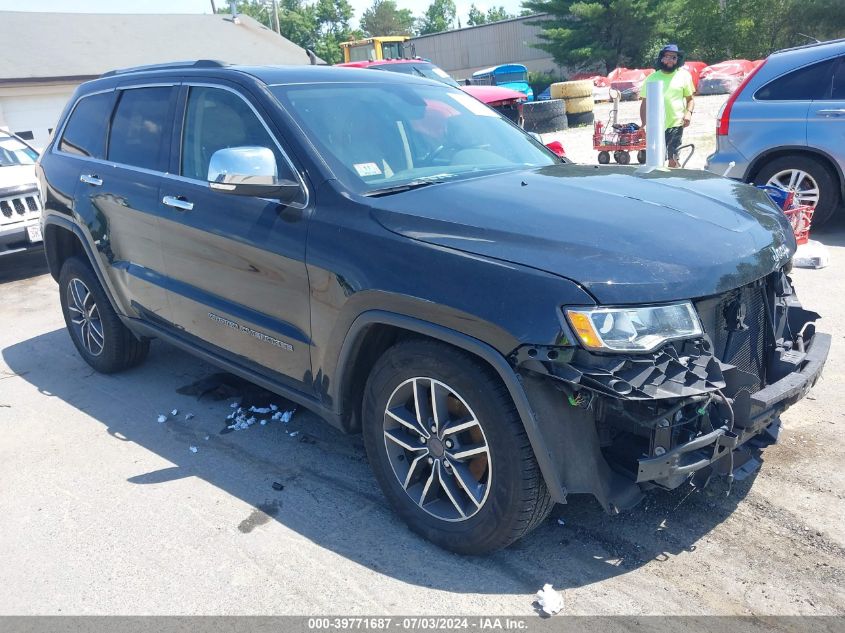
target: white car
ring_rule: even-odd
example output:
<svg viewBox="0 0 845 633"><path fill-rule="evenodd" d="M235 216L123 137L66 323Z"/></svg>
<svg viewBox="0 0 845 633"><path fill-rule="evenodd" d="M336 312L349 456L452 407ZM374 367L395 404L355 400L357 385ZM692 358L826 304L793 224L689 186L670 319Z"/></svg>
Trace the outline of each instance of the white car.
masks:
<svg viewBox="0 0 845 633"><path fill-rule="evenodd" d="M36 182L35 164L39 154L21 139L11 133L0 131L0 256L18 252L42 246L40 219L42 206Z"/></svg>

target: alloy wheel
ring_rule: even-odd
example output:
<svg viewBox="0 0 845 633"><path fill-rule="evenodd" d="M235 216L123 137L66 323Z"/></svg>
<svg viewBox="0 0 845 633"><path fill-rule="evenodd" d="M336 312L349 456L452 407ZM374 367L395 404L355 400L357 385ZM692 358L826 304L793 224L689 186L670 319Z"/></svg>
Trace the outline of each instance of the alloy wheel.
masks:
<svg viewBox="0 0 845 633"><path fill-rule="evenodd" d="M819 187L817 182L808 172L798 169L788 169L776 173L768 180L767 185L772 185L787 191L794 192L794 202L799 205L806 205L815 207L819 199Z"/></svg>
<svg viewBox="0 0 845 633"><path fill-rule="evenodd" d="M488 443L480 422L465 400L453 389L443 382L426 377L415 377L402 382L392 393L385 410L383 427L385 448L395 476L406 493L418 507L438 519L455 522L467 520L479 511L487 499L491 482L491 461Z"/></svg>
<svg viewBox="0 0 845 633"><path fill-rule="evenodd" d="M96 357L102 354L105 342L103 326L94 296L86 284L78 278L74 278L67 284L67 307L71 321L78 339L89 354Z"/></svg>

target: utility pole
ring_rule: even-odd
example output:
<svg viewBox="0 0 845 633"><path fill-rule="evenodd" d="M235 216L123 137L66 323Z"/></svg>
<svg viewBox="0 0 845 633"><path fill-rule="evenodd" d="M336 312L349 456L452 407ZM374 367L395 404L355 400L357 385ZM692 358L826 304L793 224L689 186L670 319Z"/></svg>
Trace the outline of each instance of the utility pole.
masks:
<svg viewBox="0 0 845 633"><path fill-rule="evenodd" d="M280 29L279 18L279 12L277 0L272 0L272 12L273 28L277 34L281 35Z"/></svg>
<svg viewBox="0 0 845 633"><path fill-rule="evenodd" d="M214 0L210 0L212 10L212 14L216 14L217 13L216 9L215 2Z"/></svg>

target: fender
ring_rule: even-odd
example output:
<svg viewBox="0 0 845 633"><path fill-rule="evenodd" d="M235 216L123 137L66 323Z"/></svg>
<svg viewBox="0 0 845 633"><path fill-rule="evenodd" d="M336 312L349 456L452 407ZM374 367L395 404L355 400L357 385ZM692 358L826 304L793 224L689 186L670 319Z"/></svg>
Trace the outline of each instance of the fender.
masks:
<svg viewBox="0 0 845 633"><path fill-rule="evenodd" d="M115 300L114 292L110 282L97 264L97 259L90 238L79 225L64 217L51 212L43 217L45 244L45 252L51 274L57 282L60 272L60 267L55 257L55 252L47 242L47 234L46 227L50 225L56 226L66 230L75 235L81 245L92 268L112 307L124 323L131 329L128 319Z"/></svg>
<svg viewBox="0 0 845 633"><path fill-rule="evenodd" d="M565 503L567 492L554 465L547 441L540 428L519 377L503 356L495 349L481 341L456 331L411 317L380 310L370 310L359 315L349 329L342 345L337 366L341 372L340 380L333 381L330 390L333 403L341 403L342 387L347 381L351 365L350 358L355 346L355 342L367 327L373 325L388 325L417 333L453 345L482 359L499 375L506 387L516 407L551 496L556 503Z"/></svg>

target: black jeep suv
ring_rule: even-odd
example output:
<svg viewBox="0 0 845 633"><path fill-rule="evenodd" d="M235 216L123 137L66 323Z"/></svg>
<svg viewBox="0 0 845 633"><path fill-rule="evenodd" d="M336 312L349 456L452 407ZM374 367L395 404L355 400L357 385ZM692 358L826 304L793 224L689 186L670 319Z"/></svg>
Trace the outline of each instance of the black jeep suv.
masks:
<svg viewBox="0 0 845 633"><path fill-rule="evenodd" d="M412 529L449 550L477 553L508 545L540 523L570 493L592 493L611 514L632 507L647 489L749 471L755 463L750 450L776 438L780 413L803 396L820 376L831 338L814 330L817 314L801 309L786 273L796 244L787 220L762 192L704 172L568 164L492 110L455 88L399 74L321 67L238 67L203 61L112 72L77 89L40 161L45 248L71 338L85 361L101 372L114 372L142 362L152 337L167 341L305 406L347 432L362 432L370 462L387 499Z"/></svg>

